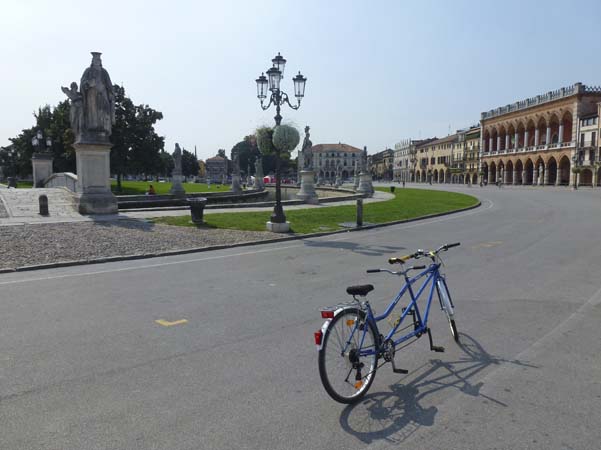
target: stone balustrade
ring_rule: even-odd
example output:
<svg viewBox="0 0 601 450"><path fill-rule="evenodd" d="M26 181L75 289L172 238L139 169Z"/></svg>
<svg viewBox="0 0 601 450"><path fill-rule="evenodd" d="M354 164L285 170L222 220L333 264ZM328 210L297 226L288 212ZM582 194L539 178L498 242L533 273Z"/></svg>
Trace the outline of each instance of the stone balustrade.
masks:
<svg viewBox="0 0 601 450"><path fill-rule="evenodd" d="M546 94L539 95L488 111L481 113L481 120L488 119L512 112L522 110L527 108L563 98L580 93L601 93L601 87L593 86L586 86L576 82L574 85L547 92Z"/></svg>
<svg viewBox="0 0 601 450"><path fill-rule="evenodd" d="M60 187L64 187L73 192L77 192L77 183L78 179L77 175L67 172L65 173L55 173L49 176L44 182L44 187L49 188Z"/></svg>

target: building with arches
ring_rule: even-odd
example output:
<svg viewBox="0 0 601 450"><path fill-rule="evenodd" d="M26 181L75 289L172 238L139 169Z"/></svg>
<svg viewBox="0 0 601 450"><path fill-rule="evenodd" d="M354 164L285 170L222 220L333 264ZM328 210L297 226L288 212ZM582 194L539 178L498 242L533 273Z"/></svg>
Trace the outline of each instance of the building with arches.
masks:
<svg viewBox="0 0 601 450"><path fill-rule="evenodd" d="M313 167L317 176L322 180L326 182L335 182L337 171L339 171L343 181L355 176L355 165L360 171L361 167L361 158L362 150L347 144L337 143L339 144L318 144L311 147L311 151L313 155Z"/></svg>
<svg viewBox="0 0 601 450"><path fill-rule="evenodd" d="M572 169L577 165L581 171L590 171L590 184L596 184L600 178L596 167L590 159L579 159L578 141L581 119L586 118L598 113L598 104L601 100L601 88L576 84L481 113L481 171L483 179L490 183L500 181L505 184L526 185L570 185L574 183L576 175ZM588 181L589 172L585 174Z"/></svg>

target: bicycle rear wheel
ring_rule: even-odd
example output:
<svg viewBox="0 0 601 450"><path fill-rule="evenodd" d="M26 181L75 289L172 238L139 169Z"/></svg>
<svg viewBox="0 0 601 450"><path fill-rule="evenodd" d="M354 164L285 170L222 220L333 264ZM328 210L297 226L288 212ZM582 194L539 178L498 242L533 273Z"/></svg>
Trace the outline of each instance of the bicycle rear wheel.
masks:
<svg viewBox="0 0 601 450"><path fill-rule="evenodd" d="M377 335L372 325L364 322L365 313L354 307L339 313L330 323L323 336L323 346L319 352L318 363L321 381L327 393L336 401L348 404L357 402L367 393L374 379L377 368L377 360L376 349ZM365 351L373 351L372 355L365 355Z"/></svg>
<svg viewBox="0 0 601 450"><path fill-rule="evenodd" d="M437 283L438 292L440 297L442 307L444 311L448 321L452 336L457 344L459 341L459 336L455 320L455 316L454 309L446 283L445 279L439 279Z"/></svg>

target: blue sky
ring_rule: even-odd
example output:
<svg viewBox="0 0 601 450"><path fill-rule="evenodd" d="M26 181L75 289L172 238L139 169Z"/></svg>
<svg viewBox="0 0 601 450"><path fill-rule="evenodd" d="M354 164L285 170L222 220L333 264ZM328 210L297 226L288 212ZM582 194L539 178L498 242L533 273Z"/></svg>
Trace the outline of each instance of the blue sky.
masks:
<svg viewBox="0 0 601 450"><path fill-rule="evenodd" d="M305 98L299 111L283 108L284 121L297 125L300 130L310 124L313 144L343 142L375 153L403 139L444 135L478 121L481 112L576 82L601 86L600 30L601 2L529 1L306 1L105 1L91 4L79 1L3 0L0 9L0 57L3 63L0 75L0 145L7 145L11 137L33 124L32 112L45 103L56 104L64 98L59 86L78 80L91 60L90 51L102 51L104 65L115 83L123 83L134 103L146 103L165 114L157 129L166 139L166 150L172 152L175 142L192 151L196 145L200 159L213 156L220 147L229 151L236 142L262 124L272 124L275 111L260 111L254 81L279 50L288 61L282 88L292 94L292 77L299 70L308 78Z"/></svg>

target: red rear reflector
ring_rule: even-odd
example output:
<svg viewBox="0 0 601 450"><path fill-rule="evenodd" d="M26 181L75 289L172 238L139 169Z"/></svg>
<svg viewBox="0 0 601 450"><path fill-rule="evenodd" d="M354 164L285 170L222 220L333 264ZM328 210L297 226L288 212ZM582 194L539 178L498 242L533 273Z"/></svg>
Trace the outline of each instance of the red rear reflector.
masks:
<svg viewBox="0 0 601 450"><path fill-rule="evenodd" d="M321 317L326 319L330 319L334 318L334 311L329 310L327 311L321 311Z"/></svg>
<svg viewBox="0 0 601 450"><path fill-rule="evenodd" d="M314 333L315 343L317 346L321 345L322 338L323 334L321 330Z"/></svg>

